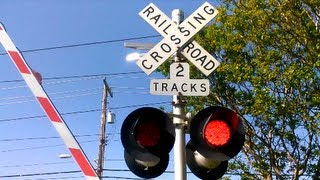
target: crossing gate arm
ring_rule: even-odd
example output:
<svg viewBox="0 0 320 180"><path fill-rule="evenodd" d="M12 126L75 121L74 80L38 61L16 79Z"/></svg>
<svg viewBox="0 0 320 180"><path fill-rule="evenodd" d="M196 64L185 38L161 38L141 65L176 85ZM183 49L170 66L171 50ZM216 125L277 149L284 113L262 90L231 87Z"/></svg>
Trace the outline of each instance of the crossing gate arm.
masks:
<svg viewBox="0 0 320 180"><path fill-rule="evenodd" d="M3 46L28 86L43 109L54 127L64 142L66 146L79 166L84 175L87 180L100 180L96 173L93 167L84 153L79 144L61 116L57 109L54 106L52 102L38 81L30 68L20 52L16 47L9 36L5 30L4 26L0 22L0 41Z"/></svg>

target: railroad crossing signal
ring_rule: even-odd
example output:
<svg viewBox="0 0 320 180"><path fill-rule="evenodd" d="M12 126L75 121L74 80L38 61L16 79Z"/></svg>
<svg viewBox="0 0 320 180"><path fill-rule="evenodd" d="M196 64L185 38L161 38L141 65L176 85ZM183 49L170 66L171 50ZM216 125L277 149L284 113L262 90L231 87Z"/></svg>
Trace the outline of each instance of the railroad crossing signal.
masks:
<svg viewBox="0 0 320 180"><path fill-rule="evenodd" d="M165 38L161 41L146 54L142 58L137 61L137 65L147 74L149 75L172 55L179 50L181 50L181 53L188 59L200 70L207 76L212 72L218 67L220 63L197 43L194 41L189 42L190 39L210 21L218 14L217 10L207 2L206 2L201 6L178 26L170 19L160 10L152 3L151 3L138 14L145 20Z"/></svg>
<svg viewBox="0 0 320 180"><path fill-rule="evenodd" d="M228 160L237 155L241 150L244 144L245 136L243 123L236 113L226 107L210 106L198 112L190 122L190 140L185 147L184 130L186 123L185 124L184 102L180 99L174 97L173 110L173 122L168 118L167 114L157 109L145 107L136 110L127 116L121 128L121 140L125 150L124 155L126 163L130 170L136 175L143 178L154 178L159 176L166 170L168 163L168 155L174 143L175 153L175 178L184 180L186 172L185 163L196 176L202 179L217 179L223 176L227 170L228 166ZM161 34L164 38L145 55L137 61L137 65L147 74L150 74L171 56L178 51L186 57L201 71L207 76L211 73L221 64L196 42L190 39L212 19L218 14L217 10L206 2L201 6L185 20L179 25L172 21L153 4L151 3L138 14ZM152 79L150 83L150 93L154 95L203 96L207 96L210 91L209 80L205 79L190 79L190 68L188 63L177 60L170 65L170 79Z"/></svg>

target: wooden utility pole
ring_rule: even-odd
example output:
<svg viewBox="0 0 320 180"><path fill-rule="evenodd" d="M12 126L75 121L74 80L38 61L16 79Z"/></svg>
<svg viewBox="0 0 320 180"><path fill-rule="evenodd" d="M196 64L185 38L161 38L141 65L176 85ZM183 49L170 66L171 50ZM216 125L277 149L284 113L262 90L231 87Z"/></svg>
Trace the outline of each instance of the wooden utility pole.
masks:
<svg viewBox="0 0 320 180"><path fill-rule="evenodd" d="M107 100L108 92L112 98L113 96L113 95L106 81L106 78L104 78L103 83L104 83L104 87L102 103L102 112L101 117L100 136L100 140L98 156L98 161L97 174L101 180L102 176L104 159L105 145L105 137L106 131L105 133L106 125L106 114L107 104Z"/></svg>

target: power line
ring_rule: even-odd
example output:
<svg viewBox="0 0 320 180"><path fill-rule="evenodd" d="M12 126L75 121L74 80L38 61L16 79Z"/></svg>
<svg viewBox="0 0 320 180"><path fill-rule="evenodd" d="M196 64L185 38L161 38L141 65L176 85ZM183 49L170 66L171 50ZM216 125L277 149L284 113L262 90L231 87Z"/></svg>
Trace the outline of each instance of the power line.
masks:
<svg viewBox="0 0 320 180"><path fill-rule="evenodd" d="M31 178L33 179L23 179L26 180L49 180L60 179L58 180L63 179L77 179L85 177L83 176L68 176L64 177L49 177L37 179Z"/></svg>
<svg viewBox="0 0 320 180"><path fill-rule="evenodd" d="M66 91L56 92L49 93L51 97L53 95L66 94L72 94L82 92L87 92L100 91L104 88L91 88L89 89L79 89L70 91ZM9 97L6 97L0 98L0 100L13 100L20 99L18 100L25 99L30 99L30 98L34 99L34 96L13 96Z"/></svg>
<svg viewBox="0 0 320 180"><path fill-rule="evenodd" d="M0 178L10 178L25 177L44 176L56 175L65 174L73 174L82 172L79 170L71 170L69 171L64 171L50 172L38 173L22 174L4 175L0 176ZM104 176L101 178L106 178L125 179L135 179L139 180L142 178L134 178L119 176ZM119 172L130 172L130 170L126 169L103 169L104 171ZM240 176L242 174L238 173L226 173L226 175L236 176ZM164 173L174 174L174 171L166 171ZM313 175L308 174L306 175L301 175L304 177L310 177ZM294 175L288 174L284 174L284 176L292 176ZM69 178L69 176L65 178L58 178L61 179L65 179ZM192 174L192 172L185 172L188 174ZM258 175L260 174L256 174L254 175ZM49 177L50 178L45 178L47 179L51 178ZM82 177L84 176L79 176ZM39 180L41 179L36 179ZM33 180L35 180L34 178ZM45 180L44 178L43 180Z"/></svg>
<svg viewBox="0 0 320 180"><path fill-rule="evenodd" d="M22 50L19 52L24 53L36 52L43 51L54 50L58 49L71 48L94 45L105 44L119 42L134 40L137 40L151 38L159 37L162 35L151 35L149 36L133 37L129 38L117 39L111 40L99 41L84 43L75 44L65 45L49 47L43 48L39 48L26 50ZM7 54L5 51L4 53L0 53L0 55L5 55Z"/></svg>
<svg viewBox="0 0 320 180"><path fill-rule="evenodd" d="M142 74L145 72L141 71L133 71L131 72L126 72L114 73L110 73L92 74L81 75L69 76L65 76L49 77L47 78L43 77L43 80L51 80L68 79L81 79L81 80L85 78L94 78L92 79L107 77L111 77L115 78L116 77L120 77L128 75L138 74ZM20 82L24 82L24 80L22 79L13 79L11 80L6 80L0 81L0 83L7 83ZM136 78L138 77L133 77ZM128 78L127 76L126 78Z"/></svg>
<svg viewBox="0 0 320 180"><path fill-rule="evenodd" d="M43 176L53 175L66 174L72 174L79 173L82 171L76 170L72 170L68 171L64 171L50 172L36 173L24 174L20 174L6 175L0 176L0 178L8 178L25 177ZM126 179L142 179L140 178L134 178L119 176L103 176L103 178L107 178ZM104 171L119 172L128 172L131 170L123 169L103 169Z"/></svg>
<svg viewBox="0 0 320 180"><path fill-rule="evenodd" d="M62 162L53 162L39 163L27 164L9 165L1 166L0 168L14 168L25 167L40 166L57 165L65 164L74 163L74 161L66 161ZM124 159L113 159L107 158L109 159L105 159L105 162L124 162Z"/></svg>
<svg viewBox="0 0 320 180"><path fill-rule="evenodd" d="M30 137L18 138L14 138L0 139L0 142L4 142L17 141L35 140L43 140L54 139L58 139L62 137L56 136L49 136L47 137ZM82 137L86 137L99 136L99 134L87 134L83 135L76 135L74 136L78 138ZM112 135L111 133L107 133L107 135Z"/></svg>
<svg viewBox="0 0 320 180"><path fill-rule="evenodd" d="M0 151L1 153L14 152L18 151L33 150L38 149L49 148L54 147L65 146L65 144L56 144L54 145L50 145L40 146L32 147L22 148L12 149L2 150ZM98 142L98 139L94 140L91 140L79 142L80 143L82 144L87 143L94 142Z"/></svg>
<svg viewBox="0 0 320 180"><path fill-rule="evenodd" d="M144 72L142 71L133 71L131 72L127 72L111 73L94 74L88 75L80 75L68 76L52 77L45 78L43 79L48 80L65 79L76 78L93 77L101 77L116 76L125 75L140 74L144 74Z"/></svg>
<svg viewBox="0 0 320 180"><path fill-rule="evenodd" d="M67 174L72 174L79 173L82 171L76 170L69 170L71 171L66 171L48 172L38 173L22 174L4 175L0 176L0 178L8 178L25 177L44 176L54 175ZM108 178L125 179L135 179L139 180L142 178L134 178L119 176L104 176L101 178ZM126 169L103 169L103 171L118 172L131 172L130 170ZM167 173L172 174L175 172L173 171L166 171L163 173ZM185 172L189 174L192 172ZM230 174L228 175L233 175L231 174ZM82 175L81 177L83 177Z"/></svg>
<svg viewBox="0 0 320 180"><path fill-rule="evenodd" d="M56 97L50 98L53 100L63 100L71 98L76 98L86 96L95 95L99 94L99 96L101 92L89 92L91 93L75 94L69 95ZM0 106L3 106L17 104L33 102L36 102L36 98L35 100L33 95L27 98L33 98L33 99L25 100L13 101L0 103ZM147 91L113 91L113 93L118 94L138 94L142 95L149 94L149 92ZM13 98L15 97L10 97Z"/></svg>
<svg viewBox="0 0 320 180"><path fill-rule="evenodd" d="M137 107L145 106L149 106L165 104L170 104L173 102L169 101L165 101L163 102L149 103L141 104L131 105L115 107L108 108L111 110L121 109ZM0 122L4 122L15 121L31 119L42 118L48 117L45 115L37 115L35 116L24 117L10 118L4 119L0 119ZM101 111L101 107L100 109L95 109L79 111L69 112L65 113L61 113L61 115L68 115L79 114L83 113L96 112Z"/></svg>
<svg viewBox="0 0 320 180"><path fill-rule="evenodd" d="M64 174L69 174L78 173L82 171L76 170L72 171L68 171L52 172L36 173L24 174L20 174L8 175L0 176L0 178L8 178L23 177L39 176L47 175L51 175Z"/></svg>
<svg viewBox="0 0 320 180"><path fill-rule="evenodd" d="M82 89L78 89L70 91L52 92L49 93L53 100L61 99L78 97L82 96L93 95L99 94L99 90L100 91L104 89L101 87L96 87L98 88ZM13 104L29 102L37 101L34 98L34 96L11 96L9 97L4 97L0 98L1 101L9 101L11 102L6 102L0 103L0 107L2 105ZM112 89L120 89L117 91L113 91L114 93L133 94L146 94L150 92L144 91L140 91L142 90L149 90L149 88L141 87L123 87L111 86ZM73 94L71 95L63 96L53 97L53 95L59 95L62 94ZM132 90L139 90L139 91L122 91L123 89ZM10 101L12 100L20 100L18 101ZM30 99L28 100L21 100L23 99Z"/></svg>
<svg viewBox="0 0 320 180"><path fill-rule="evenodd" d="M64 96L50 98L53 100L63 100L71 98L78 98L78 97L94 95L100 94L100 92L89 92L91 93L77 94L70 95ZM23 100L17 101L6 102L0 103L0 107L1 106L11 105L24 103L34 102L37 100L35 99L31 99L27 100ZM113 91L114 94L133 94L142 95L149 94L149 92L147 91ZM34 98L34 96L30 96L32 97L27 97L30 98ZM10 98L15 98L13 97L12 97Z"/></svg>
<svg viewBox="0 0 320 180"><path fill-rule="evenodd" d="M75 98L83 96L96 95L101 93L99 92L91 92L89 93L77 94L67 95L58 97L50 98L53 100L58 100L71 98ZM17 104L32 102L35 102L36 100L34 97L33 99L25 100L16 101L6 102L0 103L0 106L8 105Z"/></svg>
<svg viewBox="0 0 320 180"><path fill-rule="evenodd" d="M79 173L82 171L78 170L73 170L69 171L65 171L49 172L37 173L21 174L5 175L0 176L0 178L10 178L21 177L25 177L42 176L54 175L63 174L70 174ZM130 170L122 169L109 169L107 171L119 172L119 171L123 172L127 172ZM107 176L105 177L109 177L111 176ZM123 177L121 178L125 178L127 177Z"/></svg>
<svg viewBox="0 0 320 180"><path fill-rule="evenodd" d="M141 178L133 178L127 177L113 176L102 176L102 178L107 179L105 178L119 179L126 179L137 180L141 180Z"/></svg>
<svg viewBox="0 0 320 180"><path fill-rule="evenodd" d="M144 79L147 77L143 77L137 76L139 77L133 76L131 75L134 74L140 74L144 73L140 71L138 72L118 73L100 74L75 76L55 77L49 78L45 78L47 79L54 80L55 79L59 81L46 82L42 83L44 85L62 84L67 83L73 83L77 81L90 80L95 80L99 78L104 78L106 77L114 79L114 78L139 79ZM16 85L14 86L0 87L0 90L12 90L20 88L27 88L27 85ZM7 80L3 81L0 81L0 83L17 82L22 82L25 80ZM142 87L138 89L140 90L141 89L148 89L146 88L142 88ZM60 79L67 79L65 80L60 81ZM127 87L127 89L131 89L133 88ZM9 98L1 98L4 99L11 99ZM112 87L115 88L119 88L117 87ZM137 89L139 88L135 88L133 89ZM129 75L131 76L126 76ZM57 93L52 93L55 94Z"/></svg>

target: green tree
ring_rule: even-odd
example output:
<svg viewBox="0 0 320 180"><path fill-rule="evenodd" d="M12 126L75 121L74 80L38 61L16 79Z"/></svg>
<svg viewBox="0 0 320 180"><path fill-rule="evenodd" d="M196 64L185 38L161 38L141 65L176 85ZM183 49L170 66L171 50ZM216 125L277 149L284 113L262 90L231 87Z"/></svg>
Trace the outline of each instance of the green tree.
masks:
<svg viewBox="0 0 320 180"><path fill-rule="evenodd" d="M211 85L211 94L206 97L188 97L188 109L196 112L205 106L218 105L228 107L234 110L244 119L246 127L246 141L242 152L229 164L229 172L239 174L244 179L293 179L306 178L310 175L315 179L319 178L320 170L320 80L320 34L319 30L320 20L320 0L224 0L214 23L196 36L195 40L220 61L221 65L209 77L204 77L199 70L192 68L192 78L209 78Z"/></svg>

